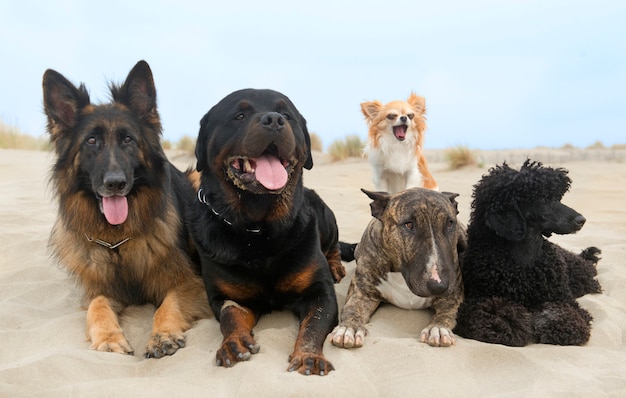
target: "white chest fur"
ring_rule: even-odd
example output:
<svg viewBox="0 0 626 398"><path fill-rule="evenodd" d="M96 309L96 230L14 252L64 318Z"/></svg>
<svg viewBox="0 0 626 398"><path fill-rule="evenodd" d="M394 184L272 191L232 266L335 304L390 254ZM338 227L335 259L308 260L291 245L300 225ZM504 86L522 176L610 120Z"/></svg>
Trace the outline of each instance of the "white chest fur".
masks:
<svg viewBox="0 0 626 398"><path fill-rule="evenodd" d="M377 285L377 289L386 301L399 307L405 309L421 309L430 307L432 303L432 298L427 298L418 296L411 292L400 272L389 272L387 275L387 280L381 279Z"/></svg>
<svg viewBox="0 0 626 398"><path fill-rule="evenodd" d="M402 142L398 141L391 135L386 135L382 137L378 148L368 148L370 163L375 164L379 167L385 170L400 174L405 174L413 170L417 169L417 160L415 152L415 143L413 137Z"/></svg>

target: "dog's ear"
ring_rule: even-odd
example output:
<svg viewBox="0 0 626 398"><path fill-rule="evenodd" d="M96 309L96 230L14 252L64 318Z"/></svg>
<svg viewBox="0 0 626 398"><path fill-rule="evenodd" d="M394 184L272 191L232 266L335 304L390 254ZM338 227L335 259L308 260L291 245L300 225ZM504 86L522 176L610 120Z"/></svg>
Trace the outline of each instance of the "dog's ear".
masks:
<svg viewBox="0 0 626 398"><path fill-rule="evenodd" d="M114 100L124 103L134 112L144 118L158 117L156 97L156 90L151 70L147 62L143 61L139 61L129 73L123 85L119 88L114 85L110 87Z"/></svg>
<svg viewBox="0 0 626 398"><path fill-rule="evenodd" d="M485 214L485 224L494 231L498 235L510 241L517 242L523 240L526 235L526 222L517 205L512 205L505 209L501 209L497 211L490 211Z"/></svg>
<svg viewBox="0 0 626 398"><path fill-rule="evenodd" d="M444 192L440 192L448 198L453 205L456 211L456 214L459 214L458 207L458 203L455 199L460 195L458 193Z"/></svg>
<svg viewBox="0 0 626 398"><path fill-rule="evenodd" d="M383 213L389 202L391 195L386 192L378 192L370 191L363 189L360 190L365 193L374 202L370 203L371 212L372 216L378 219L380 219Z"/></svg>
<svg viewBox="0 0 626 398"><path fill-rule="evenodd" d="M304 133L305 141L307 149L307 158L304 163L303 167L308 170L312 169L313 165L313 162L311 148L311 142L310 135L307 128L306 121L304 117L300 116L300 123L303 133Z"/></svg>
<svg viewBox="0 0 626 398"><path fill-rule="evenodd" d="M196 166L196 171L201 171L206 167L207 163L206 149L209 131L208 132L209 126L209 116L210 112L206 113L200 121L200 127L198 135L196 142L195 153L197 161Z"/></svg>
<svg viewBox="0 0 626 398"><path fill-rule="evenodd" d="M64 76L52 69L49 69L44 72L42 86L43 90L44 110L48 120L48 130L53 140L57 138L59 134L72 128L76 125L78 116L81 110L90 103L89 95L83 83L77 88L68 80Z"/></svg>
<svg viewBox="0 0 626 398"><path fill-rule="evenodd" d="M411 93L407 101L413 110L419 115L424 115L426 112L425 98L417 95L415 93Z"/></svg>
<svg viewBox="0 0 626 398"><path fill-rule="evenodd" d="M362 112L367 120L370 121L374 120L378 115L383 105L380 101L374 100L376 101L364 102L360 104Z"/></svg>
<svg viewBox="0 0 626 398"><path fill-rule="evenodd" d="M464 225L463 227L459 222L457 230L458 231L457 250L457 254L464 252L467 248L468 245L467 240L467 235ZM448 198L454 207L457 215L459 214L458 207L458 203L456 199L459 195L458 193L446 192L440 192Z"/></svg>

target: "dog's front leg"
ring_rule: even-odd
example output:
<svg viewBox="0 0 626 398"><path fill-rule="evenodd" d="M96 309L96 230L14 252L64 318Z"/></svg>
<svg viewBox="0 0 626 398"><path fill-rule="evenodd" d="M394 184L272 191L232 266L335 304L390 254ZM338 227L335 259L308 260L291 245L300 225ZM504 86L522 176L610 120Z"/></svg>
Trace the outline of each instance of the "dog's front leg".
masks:
<svg viewBox="0 0 626 398"><path fill-rule="evenodd" d="M367 330L365 326L381 302L378 292L368 290L361 287L368 282L358 274L351 282L346 301L342 311L340 324L334 329L330 335L330 339L333 345L342 348L357 348L363 346Z"/></svg>
<svg viewBox="0 0 626 398"><path fill-rule="evenodd" d="M323 345L327 335L337 323L338 310L336 301L334 296L322 296L310 301L306 302L301 312L295 310L300 319L300 326L298 335L293 352L289 357L289 361L288 372L297 371L302 374L307 375L314 374L324 376L334 369L333 365L323 356Z"/></svg>
<svg viewBox="0 0 626 398"><path fill-rule="evenodd" d="M389 187L387 179L385 175L385 166L384 161L380 158L380 154L378 150L370 150L368 154L368 159L370 164L372 168L372 181L377 190L387 192L389 191Z"/></svg>
<svg viewBox="0 0 626 398"><path fill-rule="evenodd" d="M89 305L86 318L87 324L87 337L92 343L91 348L98 351L113 352L132 355L134 352L124 335L121 327L119 323L116 311L113 307L113 303L106 297L101 295L94 298Z"/></svg>
<svg viewBox="0 0 626 398"><path fill-rule="evenodd" d="M432 346L448 347L456 343L455 337L452 330L456 325L456 320L457 314L461 301L460 297L448 296L434 298L432 305L435 313L429 325L420 332L420 341L428 344Z"/></svg>
<svg viewBox="0 0 626 398"><path fill-rule="evenodd" d="M385 175L374 172L373 181L374 185L378 191L385 192L389 192L390 190L390 186L389 177Z"/></svg>
<svg viewBox="0 0 626 398"><path fill-rule="evenodd" d="M185 347L185 338L184 333L191 325L185 317L179 304L180 300L176 291L171 289L167 294L164 300L155 312L151 337L148 343L145 358L159 358L165 355L172 355L180 348Z"/></svg>
<svg viewBox="0 0 626 398"><path fill-rule="evenodd" d="M220 312L220 328L223 335L223 341L221 346L216 355L216 362L218 366L230 367L240 361L247 361L251 356L251 354L259 353L260 347L253 338L253 328L258 319L258 315L251 310L238 304L234 301L226 300L223 305Z"/></svg>

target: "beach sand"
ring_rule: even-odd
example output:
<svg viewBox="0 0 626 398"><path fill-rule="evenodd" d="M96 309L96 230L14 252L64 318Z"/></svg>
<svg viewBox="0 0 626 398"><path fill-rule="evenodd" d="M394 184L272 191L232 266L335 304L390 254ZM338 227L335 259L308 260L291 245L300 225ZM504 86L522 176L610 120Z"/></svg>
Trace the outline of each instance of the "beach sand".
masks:
<svg viewBox="0 0 626 398"><path fill-rule="evenodd" d="M153 306L130 307L122 313L122 326L137 355L130 356L92 351L85 339L85 310L81 308L75 286L49 256L47 241L57 208L47 179L54 155L50 153L0 149L0 336L0 397L319 397L625 397L626 389L626 163L623 159L562 156L547 150L534 157L550 166L567 168L574 183L562 202L580 211L589 221L576 235L554 236L550 240L576 252L591 245L603 249L597 272L604 293L580 298L578 302L594 316L591 340L582 348L541 345L514 348L458 338L455 347L435 348L419 342L417 333L429 322L430 310L408 311L384 304L372 317L364 347L351 350L338 349L326 341L324 353L337 369L324 377L288 373L286 369L299 326L296 319L290 312L276 312L263 316L254 330L262 350L248 361L227 369L215 365L215 353L222 339L216 319L200 320L187 334L187 346L174 355L160 359L145 359L142 354L151 330ZM315 167L304 174L304 184L316 190L335 212L342 241L357 242L370 218L368 198L358 189L373 189L369 165L361 158L329 164L321 154L314 155ZM433 153L430 167L442 190L459 193L460 221L468 223L472 187L490 167L504 160L518 168L527 154L523 151L502 151L480 154L485 166L448 171L440 156ZM348 275L336 288L340 309L343 305L355 263L346 263ZM191 165L193 158L172 154L173 163L183 169Z"/></svg>

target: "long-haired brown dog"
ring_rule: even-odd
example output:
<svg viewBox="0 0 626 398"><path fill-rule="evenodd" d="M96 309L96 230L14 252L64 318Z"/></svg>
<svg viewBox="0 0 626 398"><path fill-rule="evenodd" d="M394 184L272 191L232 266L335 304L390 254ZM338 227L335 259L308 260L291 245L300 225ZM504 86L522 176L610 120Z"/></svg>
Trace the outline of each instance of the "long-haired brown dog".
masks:
<svg viewBox="0 0 626 398"><path fill-rule="evenodd" d="M151 71L147 63L140 61L131 71L122 86L111 85L112 102L93 106L84 84L77 87L56 71L47 69L43 77L43 94L49 134L56 151L57 158L52 170L51 181L59 201L58 216L50 237L50 245L57 260L75 279L83 291L87 312L87 336L95 350L132 354L133 350L125 337L117 315L127 305L154 304L157 308L146 353L147 358L172 354L185 345L185 332L195 320L210 313L202 280L194 269L187 250L190 241L182 219L183 208L194 193L184 174L177 170L167 159L160 144L161 125L156 106L156 92Z"/></svg>
<svg viewBox="0 0 626 398"><path fill-rule="evenodd" d="M365 151L373 170L373 181L377 191L396 193L407 188L420 187L438 190L438 185L428 169L426 160L422 152L426 123L425 117L426 109L424 98L412 93L406 101L396 100L383 105L380 101L361 102L361 108L369 127L368 134L368 141Z"/></svg>

